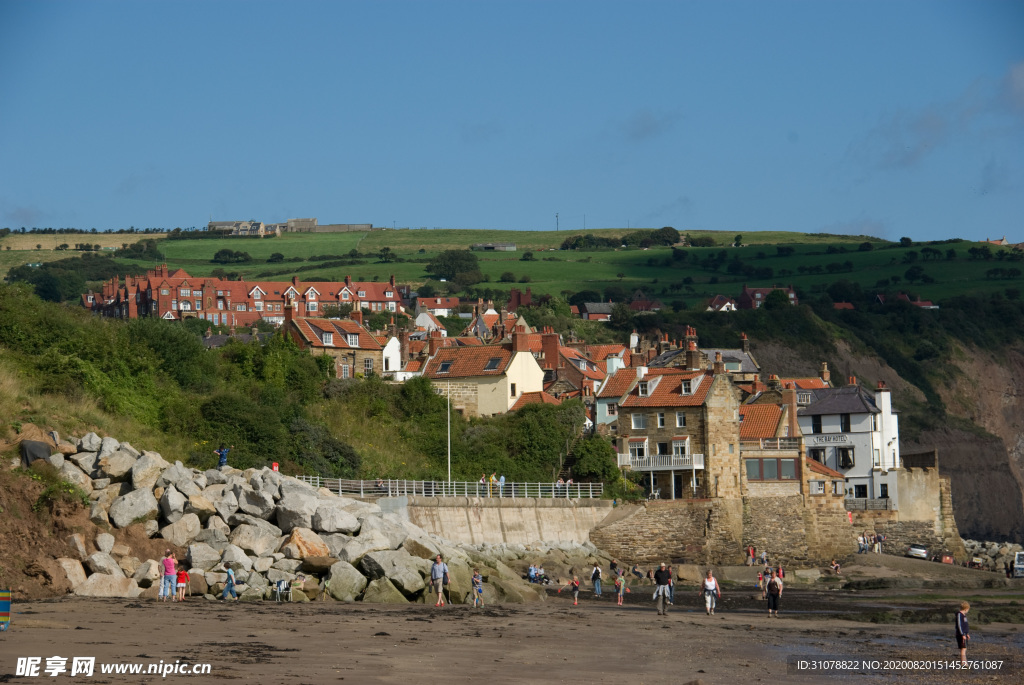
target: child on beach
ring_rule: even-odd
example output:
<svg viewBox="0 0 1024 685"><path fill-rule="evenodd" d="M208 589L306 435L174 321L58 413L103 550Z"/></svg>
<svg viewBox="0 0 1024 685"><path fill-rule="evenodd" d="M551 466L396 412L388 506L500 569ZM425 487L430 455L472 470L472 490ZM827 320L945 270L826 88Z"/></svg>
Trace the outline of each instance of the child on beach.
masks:
<svg viewBox="0 0 1024 685"><path fill-rule="evenodd" d="M185 599L185 591L187 586L190 582L190 574L185 570L183 566L179 566L177 573L177 601L182 603Z"/></svg>
<svg viewBox="0 0 1024 685"><path fill-rule="evenodd" d="M474 567L474 572L472 580L473 604L474 608L478 607L483 607L482 592L483 594L482 577L478 569Z"/></svg>
<svg viewBox="0 0 1024 685"><path fill-rule="evenodd" d="M562 590L568 587L572 587L572 592L574 599L573 605L576 606L578 605L578 600L580 583L577 576L573 575L573 580L559 588L558 593L560 594Z"/></svg>
<svg viewBox="0 0 1024 685"><path fill-rule="evenodd" d="M629 592L627 585L627 579L623 572L620 570L619 574L615 581L615 585L617 593L617 605L622 607L625 593Z"/></svg>
<svg viewBox="0 0 1024 685"><path fill-rule="evenodd" d="M970 638L969 633L969 626L967 618L967 613L969 612L970 606L968 602L964 601L960 603L960 611L956 614L955 633L960 655L960 661L962 665L967 665L966 654L966 649Z"/></svg>

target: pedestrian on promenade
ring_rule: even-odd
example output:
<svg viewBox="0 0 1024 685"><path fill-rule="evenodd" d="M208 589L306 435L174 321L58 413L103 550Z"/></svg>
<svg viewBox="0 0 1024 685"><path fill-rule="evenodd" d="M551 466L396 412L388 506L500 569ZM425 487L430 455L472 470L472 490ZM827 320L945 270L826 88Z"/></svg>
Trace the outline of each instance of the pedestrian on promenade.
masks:
<svg viewBox="0 0 1024 685"><path fill-rule="evenodd" d="M503 493L505 485L506 479L503 473L498 480L499 493L499 497L503 497Z"/></svg>
<svg viewBox="0 0 1024 685"><path fill-rule="evenodd" d="M766 594L767 574L763 573L759 571L758 576L757 588L761 591L762 600L766 600Z"/></svg>
<svg viewBox="0 0 1024 685"><path fill-rule="evenodd" d="M482 597L483 591L483 583L481 575L478 568L474 568L474 573L472 577L473 608L483 607L483 601Z"/></svg>
<svg viewBox="0 0 1024 685"><path fill-rule="evenodd" d="M658 615L667 615L667 606L669 595L669 584L671 577L665 563L662 562L659 569L653 575L656 586L654 594Z"/></svg>
<svg viewBox="0 0 1024 685"><path fill-rule="evenodd" d="M218 455L219 459L218 464L218 468L221 468L227 466L227 455L230 450L234 448L234 444L230 448L226 447L225 443L221 443L219 449L213 451Z"/></svg>
<svg viewBox="0 0 1024 685"><path fill-rule="evenodd" d="M752 546L747 547L747 551L746 566L755 566L756 562L755 548Z"/></svg>
<svg viewBox="0 0 1024 685"><path fill-rule="evenodd" d="M711 569L709 569L702 584L702 589L705 601L707 615L714 615L716 603L716 596L719 600L721 595L720 588L717 581L714 577Z"/></svg>
<svg viewBox="0 0 1024 685"><path fill-rule="evenodd" d="M488 488L488 497L491 497L493 492L497 490L497 476L496 472L492 472L491 476L489 477Z"/></svg>
<svg viewBox="0 0 1024 685"><path fill-rule="evenodd" d="M960 611L956 614L955 633L960 655L960 661L961 665L967 665L966 655L966 651L970 637L969 634L969 626L967 618L967 613L969 612L970 606L968 602L964 601L960 603Z"/></svg>
<svg viewBox="0 0 1024 685"><path fill-rule="evenodd" d="M777 577L775 572L771 571L771 576L767 583L766 591L768 600L768 607L769 617L774 610L776 619L778 616L779 603L783 589L783 581Z"/></svg>
<svg viewBox="0 0 1024 685"><path fill-rule="evenodd" d="M602 570L597 561L595 561L593 567L591 578L594 585L594 595L599 598L602 594L601 590Z"/></svg>
<svg viewBox="0 0 1024 685"><path fill-rule="evenodd" d="M431 568L431 584L437 595L437 601L434 607L441 607L445 606L444 588L449 582L449 569L442 559L442 555L438 554Z"/></svg>
<svg viewBox="0 0 1024 685"><path fill-rule="evenodd" d="M578 606L578 601L580 582L577 576L574 575L571 581L565 585L561 586L558 590L559 595L562 590L568 587L571 588L574 600L573 606Z"/></svg>
<svg viewBox="0 0 1024 685"><path fill-rule="evenodd" d="M161 564L163 569L163 574L159 596L161 601L173 600L175 596L176 566L176 559L172 554L171 549L167 549L164 556L161 560Z"/></svg>

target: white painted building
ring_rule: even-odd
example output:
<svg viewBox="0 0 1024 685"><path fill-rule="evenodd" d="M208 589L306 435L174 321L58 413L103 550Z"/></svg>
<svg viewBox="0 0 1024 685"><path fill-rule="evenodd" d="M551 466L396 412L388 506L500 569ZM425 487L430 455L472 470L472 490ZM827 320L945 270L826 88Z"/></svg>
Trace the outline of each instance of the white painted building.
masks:
<svg viewBox="0 0 1024 685"><path fill-rule="evenodd" d="M843 474L846 480L846 497L858 499L889 499L897 509L898 501L896 470L901 468L899 445L898 417L892 410L890 390L881 382L873 393L855 384L855 378L853 383L844 387L806 390L798 390L798 404L803 405L797 414L808 457Z"/></svg>

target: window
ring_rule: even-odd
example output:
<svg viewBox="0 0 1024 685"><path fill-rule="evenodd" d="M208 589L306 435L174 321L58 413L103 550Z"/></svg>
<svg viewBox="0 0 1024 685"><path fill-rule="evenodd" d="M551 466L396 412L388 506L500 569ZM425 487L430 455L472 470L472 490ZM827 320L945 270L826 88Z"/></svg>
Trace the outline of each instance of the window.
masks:
<svg viewBox="0 0 1024 685"><path fill-rule="evenodd" d="M361 298L364 298L366 295L365 291L361 290L357 292L357 296Z"/></svg>
<svg viewBox="0 0 1024 685"><path fill-rule="evenodd" d="M255 300L259 300L261 298L261 294L259 290L255 291L254 290L253 297Z"/></svg>
<svg viewBox="0 0 1024 685"><path fill-rule="evenodd" d="M796 460L792 459L779 459L780 474L780 478L784 480L794 480L796 477Z"/></svg>
<svg viewBox="0 0 1024 685"><path fill-rule="evenodd" d="M812 433L816 434L820 434L822 431L822 423L820 415L812 416Z"/></svg>
<svg viewBox="0 0 1024 685"><path fill-rule="evenodd" d="M387 298L391 298L394 296L394 292L392 291L385 291L385 297Z"/></svg>
<svg viewBox="0 0 1024 685"><path fill-rule="evenodd" d="M161 295L167 295L169 294L169 290L167 289L161 289L160 292Z"/></svg>
<svg viewBox="0 0 1024 685"><path fill-rule="evenodd" d="M681 393L685 395L691 394L692 390L692 381L688 380L683 380L681 386Z"/></svg>
<svg viewBox="0 0 1024 685"><path fill-rule="evenodd" d="M312 292L307 293L307 300L311 301L316 299L316 293L311 291Z"/></svg>
<svg viewBox="0 0 1024 685"><path fill-rule="evenodd" d="M341 299L346 301L350 299L350 295L348 291L343 291Z"/></svg>
<svg viewBox="0 0 1024 685"><path fill-rule="evenodd" d="M631 424L633 429L646 429L646 416L643 414L632 414L631 419Z"/></svg>
<svg viewBox="0 0 1024 685"><path fill-rule="evenodd" d="M324 345L328 345L333 346L333 333L329 332L324 332L322 335Z"/></svg>
<svg viewBox="0 0 1024 685"><path fill-rule="evenodd" d="M244 304L240 304L236 305L236 311L246 311L246 305Z"/></svg>
<svg viewBox="0 0 1024 685"><path fill-rule="evenodd" d="M748 480L796 480L796 459L764 459L752 458L744 460Z"/></svg>
<svg viewBox="0 0 1024 685"><path fill-rule="evenodd" d="M617 403L612 403L608 405L607 412L609 416L617 416Z"/></svg>
<svg viewBox="0 0 1024 685"><path fill-rule="evenodd" d="M646 456L647 446L646 440L641 441L630 441L629 446L629 451L631 458L642 458Z"/></svg>
<svg viewBox="0 0 1024 685"><path fill-rule="evenodd" d="M171 310L177 310L178 308L178 303L177 299L172 299L171 304Z"/></svg>
<svg viewBox="0 0 1024 685"><path fill-rule="evenodd" d="M452 365L452 361L443 361L439 366L438 373L448 373Z"/></svg>
<svg viewBox="0 0 1024 685"><path fill-rule="evenodd" d="M373 372L374 360L371 358L365 358L364 361L364 373L369 374Z"/></svg>
<svg viewBox="0 0 1024 685"><path fill-rule="evenodd" d="M686 427L686 416L685 412L676 412L675 417L676 427Z"/></svg>
<svg viewBox="0 0 1024 685"><path fill-rule="evenodd" d="M350 334L352 333L346 335L347 344L351 347L358 347L359 343L359 338L358 334Z"/></svg>
<svg viewBox="0 0 1024 685"><path fill-rule="evenodd" d="M183 288L180 292L180 296L183 297L190 297L191 295L191 290L187 288Z"/></svg>
<svg viewBox="0 0 1024 685"><path fill-rule="evenodd" d="M350 366L344 363L341 367L341 378L346 379L350 378Z"/></svg>
<svg viewBox="0 0 1024 685"><path fill-rule="evenodd" d="M870 418L871 431L877 431L878 429L877 415L871 414Z"/></svg>
<svg viewBox="0 0 1024 685"><path fill-rule="evenodd" d="M220 297L222 297L224 293L224 291L220 290L217 291L217 296Z"/></svg>
<svg viewBox="0 0 1024 685"><path fill-rule="evenodd" d="M844 495L844 481L832 481L832 495Z"/></svg>
<svg viewBox="0 0 1024 685"><path fill-rule="evenodd" d="M889 497L888 492L888 484L882 483L880 486L880 492L879 494L880 498L886 499Z"/></svg>
<svg viewBox="0 0 1024 685"><path fill-rule="evenodd" d="M397 311L396 308L396 303L394 302L388 302L387 305L387 310L393 312Z"/></svg>
<svg viewBox="0 0 1024 685"><path fill-rule="evenodd" d="M881 463L880 450L875 448L873 451L873 467L881 467Z"/></svg>
<svg viewBox="0 0 1024 685"><path fill-rule="evenodd" d="M217 305L218 310L223 310L224 308L224 300L218 298Z"/></svg>
<svg viewBox="0 0 1024 685"><path fill-rule="evenodd" d="M386 372L391 370L390 367L390 360L387 356L384 359L384 369L382 369Z"/></svg>
<svg viewBox="0 0 1024 685"><path fill-rule="evenodd" d="M824 464L825 460L825 448L811 448L809 451L810 458L819 463Z"/></svg>
<svg viewBox="0 0 1024 685"><path fill-rule="evenodd" d="M484 368L485 371L496 370L498 367L500 362L500 358L490 358Z"/></svg>
<svg viewBox="0 0 1024 685"><path fill-rule="evenodd" d="M516 384L511 382L510 387L510 396L512 397L516 397L517 393Z"/></svg>
<svg viewBox="0 0 1024 685"><path fill-rule="evenodd" d="M688 440L673 440L672 446L673 450L672 454L677 457L686 456L688 453Z"/></svg>
<svg viewBox="0 0 1024 685"><path fill-rule="evenodd" d="M180 307L181 311L191 311L191 302L189 301L182 301Z"/></svg>
<svg viewBox="0 0 1024 685"><path fill-rule="evenodd" d="M851 427L850 414L840 414L840 426L841 432L851 432Z"/></svg>
<svg viewBox="0 0 1024 685"><path fill-rule="evenodd" d="M811 400L811 393L798 393L798 404L804 404L802 405L810 404ZM824 482L822 482L822 487L824 487Z"/></svg>
<svg viewBox="0 0 1024 685"><path fill-rule="evenodd" d="M854 464L854 452L853 448L837 448L837 457L839 468L846 469L853 468Z"/></svg>
<svg viewBox="0 0 1024 685"><path fill-rule="evenodd" d="M278 303L279 304L275 304L274 307L275 311L282 311L282 304Z"/></svg>
<svg viewBox="0 0 1024 685"><path fill-rule="evenodd" d="M307 305L307 311L314 312L318 310L318 303L314 301L312 302L308 302Z"/></svg>
<svg viewBox="0 0 1024 685"><path fill-rule="evenodd" d="M773 459L761 460L762 464L762 472L764 480L778 480L779 474L778 461Z"/></svg>
<svg viewBox="0 0 1024 685"><path fill-rule="evenodd" d="M638 385L638 393L640 397L644 397L648 396L649 389L649 385L647 381L641 381Z"/></svg>
<svg viewBox="0 0 1024 685"><path fill-rule="evenodd" d="M734 443L729 443L728 448L728 453L730 454L734 454Z"/></svg>
<svg viewBox="0 0 1024 685"><path fill-rule="evenodd" d="M260 312L264 311L263 310L263 302L261 301L256 301L254 304L255 311Z"/></svg>
<svg viewBox="0 0 1024 685"><path fill-rule="evenodd" d="M662 412L657 414L657 426L660 428L665 426L665 413Z"/></svg>
<svg viewBox="0 0 1024 685"><path fill-rule="evenodd" d="M854 485L854 497L859 499L863 499L867 498L867 484L862 484L860 485Z"/></svg>
<svg viewBox="0 0 1024 685"><path fill-rule="evenodd" d="M756 459L747 459L745 462L746 474L748 480L761 480L760 469L760 460Z"/></svg>
<svg viewBox="0 0 1024 685"><path fill-rule="evenodd" d="M815 495L825 495L825 481L809 481L810 489L810 494Z"/></svg>
<svg viewBox="0 0 1024 685"><path fill-rule="evenodd" d="M202 308L202 303L201 299L197 299L195 302L195 309L199 312Z"/></svg>

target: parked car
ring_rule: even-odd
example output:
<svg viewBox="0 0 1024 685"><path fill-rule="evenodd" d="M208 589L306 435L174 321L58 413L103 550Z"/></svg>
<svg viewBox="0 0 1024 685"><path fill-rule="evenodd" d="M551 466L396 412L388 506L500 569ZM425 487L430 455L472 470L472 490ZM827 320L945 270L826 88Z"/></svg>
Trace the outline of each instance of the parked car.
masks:
<svg viewBox="0 0 1024 685"><path fill-rule="evenodd" d="M927 547L919 544L910 544L907 549L905 556L910 557L923 559L927 560L929 558Z"/></svg>

